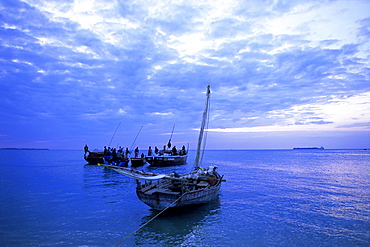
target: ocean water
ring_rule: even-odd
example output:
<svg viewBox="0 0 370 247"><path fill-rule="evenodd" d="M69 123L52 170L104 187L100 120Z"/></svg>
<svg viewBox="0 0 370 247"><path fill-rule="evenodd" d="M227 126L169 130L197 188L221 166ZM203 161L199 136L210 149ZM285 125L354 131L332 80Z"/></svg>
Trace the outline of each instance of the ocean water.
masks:
<svg viewBox="0 0 370 247"><path fill-rule="evenodd" d="M203 162L204 166L218 165L218 171L225 176L226 182L222 185L218 200L206 205L185 210L176 210L163 213L146 225L144 224L158 214L136 198L134 180L99 166L87 165L83 158L83 151L39 150L0 150L0 246L115 246L197 246L370 246L370 151L362 150L257 150L235 151L206 151ZM140 167L141 170L161 173L190 171L195 154L191 151L187 165L163 168Z"/></svg>

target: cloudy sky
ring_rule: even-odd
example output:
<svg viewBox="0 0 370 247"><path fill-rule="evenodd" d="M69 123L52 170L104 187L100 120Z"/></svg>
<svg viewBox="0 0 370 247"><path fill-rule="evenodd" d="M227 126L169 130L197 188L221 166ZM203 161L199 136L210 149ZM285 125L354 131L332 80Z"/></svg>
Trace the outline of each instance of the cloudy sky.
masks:
<svg viewBox="0 0 370 247"><path fill-rule="evenodd" d="M93 149L109 144L130 147L139 131L136 145L144 149L149 145L160 147L168 141L174 124L173 144L178 146L189 143L191 149L195 149L205 98L206 85L211 84L211 109L207 147L211 149L260 149L323 146L327 148L370 148L370 0L294 0L187 0L181 1L149 0L0 0L0 80L2 91L0 99L0 147L23 147L65 149L81 149L86 143Z"/></svg>

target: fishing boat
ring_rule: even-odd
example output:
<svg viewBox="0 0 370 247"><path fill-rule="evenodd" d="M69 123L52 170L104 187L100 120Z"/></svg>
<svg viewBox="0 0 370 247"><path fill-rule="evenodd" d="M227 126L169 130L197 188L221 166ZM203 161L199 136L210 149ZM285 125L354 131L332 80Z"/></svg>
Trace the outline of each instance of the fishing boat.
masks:
<svg viewBox="0 0 370 247"><path fill-rule="evenodd" d="M96 149L92 152L93 151L89 151L89 148L87 144L84 147L84 158L88 163L89 164L94 165L99 164L106 163L108 159L105 156L105 152L99 152L98 149ZM116 133L119 126L120 126L121 122L120 122L117 127L114 133L108 146L110 146L113 139ZM114 159L109 159L109 163L111 163L113 160ZM115 159L114 162L115 160L114 164L118 164Z"/></svg>
<svg viewBox="0 0 370 247"><path fill-rule="evenodd" d="M104 161L104 153L102 152L97 152L89 151L84 153L84 159L89 163L87 164L95 165L93 164L103 163Z"/></svg>
<svg viewBox="0 0 370 247"><path fill-rule="evenodd" d="M187 158L187 153L182 155L180 154L178 154L174 155L169 152L164 152L164 153L157 156L153 155L154 156L146 156L145 158L148 163L152 166L161 167L167 166L182 165L186 164Z"/></svg>
<svg viewBox="0 0 370 247"><path fill-rule="evenodd" d="M172 146L171 141L175 125L174 126L170 138L167 145L164 145L163 150L158 150L157 147L154 153L151 149L150 151L150 155L148 150L148 154L145 158L148 163L152 166L160 167L178 165L182 165L186 164L187 160L188 153L188 149L186 149L184 145L182 146L181 150L177 150L176 146L170 147Z"/></svg>
<svg viewBox="0 0 370 247"><path fill-rule="evenodd" d="M204 135L205 129L209 115L208 111L210 102L210 87L208 84L206 95L206 103L199 135L196 156L192 171L188 173L184 174L173 173L169 174L156 174L137 171L132 169L116 167L109 167L112 169L124 175L134 178L137 182L136 191L138 198L144 203L156 210L164 210L168 208L185 207L192 205L197 205L207 203L217 199L223 178L224 177L217 172L217 166L210 166L206 168L199 167L203 158L203 152L205 145Z"/></svg>
<svg viewBox="0 0 370 247"><path fill-rule="evenodd" d="M200 204L207 203L217 198L219 190L221 186L223 176L222 176L216 171L218 166L211 166L205 169L200 167L201 162L203 158L203 152L205 145L204 134L206 125L208 124L210 99L210 87L208 84L206 95L206 103L199 135L197 149L196 158L193 166L193 170L189 173L183 174L172 173L164 176L160 179L153 182L141 182L141 180L148 180L148 178L136 178L137 183L136 192L139 199L146 204L156 210L162 210L173 207L181 207Z"/></svg>

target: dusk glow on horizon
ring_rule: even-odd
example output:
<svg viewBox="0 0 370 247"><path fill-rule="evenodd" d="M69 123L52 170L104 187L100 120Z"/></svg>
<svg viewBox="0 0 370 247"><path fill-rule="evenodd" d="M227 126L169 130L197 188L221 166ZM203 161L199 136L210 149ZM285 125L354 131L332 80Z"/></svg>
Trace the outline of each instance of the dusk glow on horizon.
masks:
<svg viewBox="0 0 370 247"><path fill-rule="evenodd" d="M324 147L330 149L370 148L370 1L362 0L307 0L291 1L269 0L188 1L54 0L0 0L0 52L2 95L0 102L0 148L27 148L82 149L86 143L92 149L101 148L113 140L112 146L130 147L133 143L144 150L148 145L162 147L167 142L175 125L171 143L180 147L189 143L190 149L195 149L205 101L206 86L211 85L211 106L207 149L290 149L294 147Z"/></svg>

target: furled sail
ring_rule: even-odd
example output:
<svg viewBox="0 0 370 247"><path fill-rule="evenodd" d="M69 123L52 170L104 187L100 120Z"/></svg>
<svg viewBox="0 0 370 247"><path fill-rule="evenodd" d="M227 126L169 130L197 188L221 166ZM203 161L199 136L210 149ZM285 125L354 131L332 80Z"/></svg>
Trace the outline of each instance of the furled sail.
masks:
<svg viewBox="0 0 370 247"><path fill-rule="evenodd" d="M100 164L100 165L111 169L121 174L135 179L144 180L156 180L161 179L165 177L167 177L167 175L163 174L148 173L132 169L121 167L106 165L104 165Z"/></svg>

